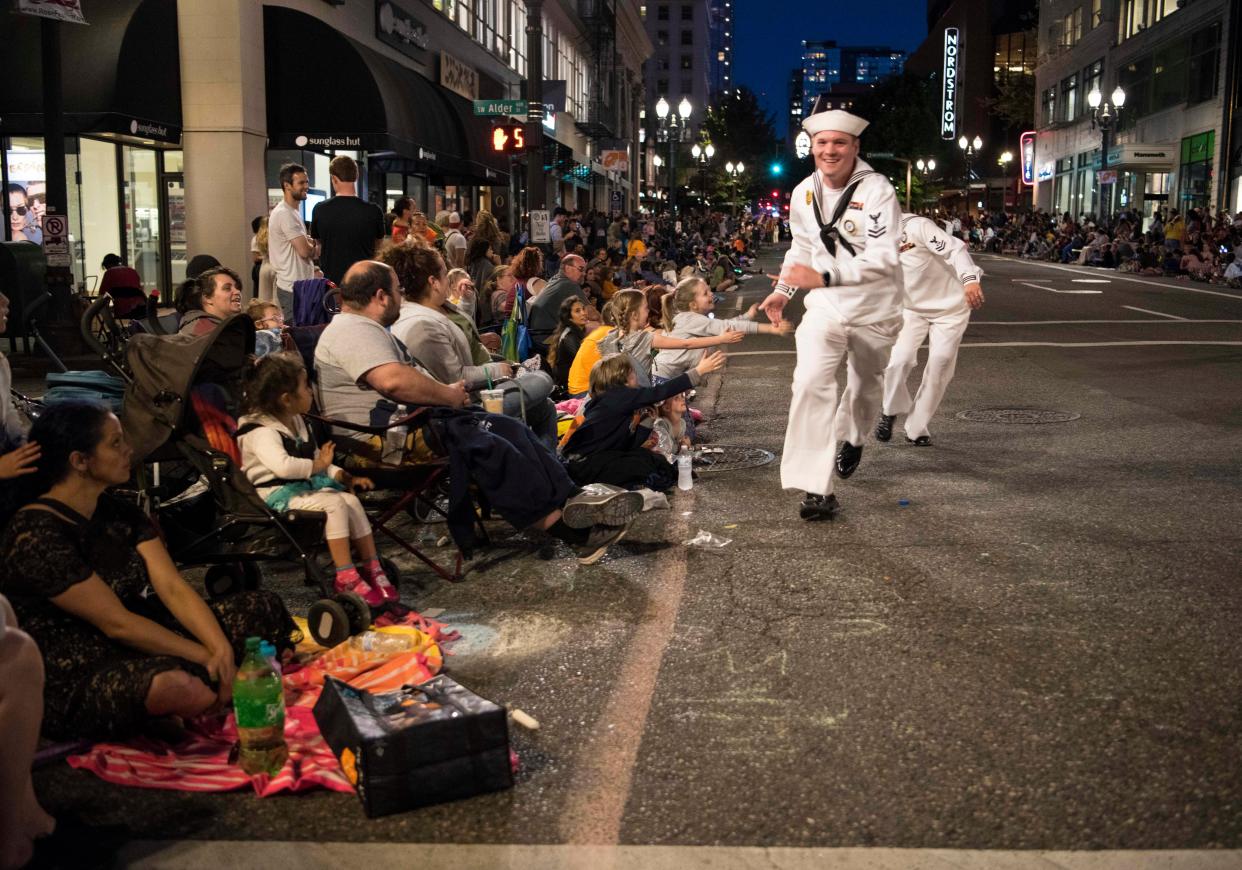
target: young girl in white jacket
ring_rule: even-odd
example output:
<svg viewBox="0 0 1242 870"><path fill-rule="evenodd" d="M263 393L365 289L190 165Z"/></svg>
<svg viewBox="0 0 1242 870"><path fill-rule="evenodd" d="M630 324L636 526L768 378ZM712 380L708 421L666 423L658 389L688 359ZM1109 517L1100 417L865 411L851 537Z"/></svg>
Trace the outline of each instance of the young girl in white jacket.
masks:
<svg viewBox="0 0 1242 870"><path fill-rule="evenodd" d="M370 490L375 486L369 478L355 477L333 463L334 445L330 442L318 447L302 415L310 411L312 398L306 370L298 354L280 352L258 359L245 385L247 413L239 419L238 437L243 470L268 505L279 511L290 509L321 511L326 514L325 538L336 569L334 588L339 592L354 592L374 607L398 599L398 592L386 576L379 562L371 529L364 510L353 489ZM351 555L351 543L360 560L356 566Z"/></svg>
<svg viewBox="0 0 1242 870"><path fill-rule="evenodd" d="M758 305L753 305L743 316L731 319L716 319L708 316L715 306L711 289L702 278L690 277L681 281L672 293L665 295L662 303L664 327L669 337L679 339L690 339L715 337L731 331L753 334L787 335L792 333L794 327L786 320L778 326L754 322ZM696 366L704 354L701 348L660 349L653 360L652 375L659 380L669 380Z"/></svg>

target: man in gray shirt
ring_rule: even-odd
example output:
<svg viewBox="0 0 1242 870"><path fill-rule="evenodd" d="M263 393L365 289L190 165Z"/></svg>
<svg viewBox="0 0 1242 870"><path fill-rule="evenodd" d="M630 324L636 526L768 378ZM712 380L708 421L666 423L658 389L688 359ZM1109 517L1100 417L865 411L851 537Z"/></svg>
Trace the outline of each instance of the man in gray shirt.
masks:
<svg viewBox="0 0 1242 870"><path fill-rule="evenodd" d="M324 415L360 425L387 425L402 414L406 405L463 408L471 402L463 382L441 384L411 362L408 352L387 330L398 318L401 298L396 274L387 264L364 260L348 269L341 286L342 310L323 331L314 354ZM469 439L482 442L454 454L454 462L465 461L471 480L504 516L503 504L513 504L513 493L559 492L565 495L548 504L532 504L528 497L520 515L538 517L532 526L575 547L580 564L592 564L601 558L609 546L623 536L631 519L642 510L642 494L609 488L583 492L574 485L558 461L531 464L494 462L520 448L548 450L533 437L522 445L508 443L483 414ZM390 429L382 445L360 453L385 462L414 464L431 459L428 446L398 427ZM521 468L521 475L505 475L501 468ZM474 471L473 462L487 462L487 468ZM546 479L536 482L530 477L542 473Z"/></svg>
<svg viewBox="0 0 1242 870"><path fill-rule="evenodd" d="M560 308L565 299L576 296L588 307L591 303L581 284L586 274L586 262L580 255L570 254L562 258L559 271L529 303L527 327L534 345L539 349L541 356L546 355L547 341L558 328Z"/></svg>

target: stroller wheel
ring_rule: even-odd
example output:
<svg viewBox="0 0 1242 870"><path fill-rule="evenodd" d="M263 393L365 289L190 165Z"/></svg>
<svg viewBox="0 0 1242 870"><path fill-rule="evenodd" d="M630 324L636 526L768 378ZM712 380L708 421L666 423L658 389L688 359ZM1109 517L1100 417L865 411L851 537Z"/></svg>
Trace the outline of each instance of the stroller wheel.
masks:
<svg viewBox="0 0 1242 870"><path fill-rule="evenodd" d="M213 600L240 592L249 587L246 568L253 567L257 570L257 566L249 566L242 563L215 564L209 567L204 577L204 585L208 598Z"/></svg>
<svg viewBox="0 0 1242 870"><path fill-rule="evenodd" d="M337 592L331 600L340 604L344 609L348 617L350 635L360 634L368 630L372 621L372 610L365 600L355 593L349 592Z"/></svg>
<svg viewBox="0 0 1242 870"><path fill-rule="evenodd" d="M308 613L308 625L312 638L320 645L327 648L332 648L342 643L351 636L350 617L345 607L336 600L322 599L311 606Z"/></svg>

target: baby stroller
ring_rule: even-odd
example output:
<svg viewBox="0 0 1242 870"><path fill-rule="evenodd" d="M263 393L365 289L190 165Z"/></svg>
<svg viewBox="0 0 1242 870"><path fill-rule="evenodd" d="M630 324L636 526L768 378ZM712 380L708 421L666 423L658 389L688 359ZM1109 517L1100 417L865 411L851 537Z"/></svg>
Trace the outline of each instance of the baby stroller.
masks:
<svg viewBox="0 0 1242 870"><path fill-rule="evenodd" d="M125 395L121 418L136 457L144 463L137 475L136 497L157 525L173 558L181 565L208 565L204 587L213 598L260 585L262 562L290 562L302 568L307 584L318 589L324 597L311 607L308 621L312 636L323 646L333 646L371 625L373 610L356 594L334 592L315 555L323 546L324 515L320 512L292 510L276 512L263 501L240 468L240 454L234 438L237 397L241 396L241 379L254 348L254 325L247 316L237 315L206 336L137 334L128 341L126 358L133 377ZM394 563L381 557L384 570L395 587L401 580Z"/></svg>

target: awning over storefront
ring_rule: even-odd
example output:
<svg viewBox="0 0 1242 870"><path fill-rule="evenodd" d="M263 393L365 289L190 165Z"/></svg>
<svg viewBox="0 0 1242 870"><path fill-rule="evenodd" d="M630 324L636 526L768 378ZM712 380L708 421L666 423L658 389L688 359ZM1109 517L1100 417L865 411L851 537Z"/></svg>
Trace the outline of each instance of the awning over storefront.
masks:
<svg viewBox="0 0 1242 870"><path fill-rule="evenodd" d="M464 102L414 71L345 36L312 16L289 9L268 6L264 10L268 130L270 147L328 150L361 150L412 172L431 175L448 183L498 184L508 177L505 168L493 167L495 178L488 178L483 165L472 157L469 138L476 133L465 124L468 117L450 101ZM477 133L479 139L486 139L486 130Z"/></svg>
<svg viewBox="0 0 1242 870"><path fill-rule="evenodd" d="M1177 163L1178 151L1177 146L1172 144L1162 145L1125 144L1109 148L1109 169L1144 172L1165 172L1173 170Z"/></svg>
<svg viewBox="0 0 1242 870"><path fill-rule="evenodd" d="M175 3L164 0L113 0L92 4L87 11L89 25L60 24L63 82L64 129L67 134L113 134L138 139L180 142L182 121L177 13ZM40 18L3 13L5 74L0 80L0 123L5 135L40 135L43 130L43 93Z"/></svg>

